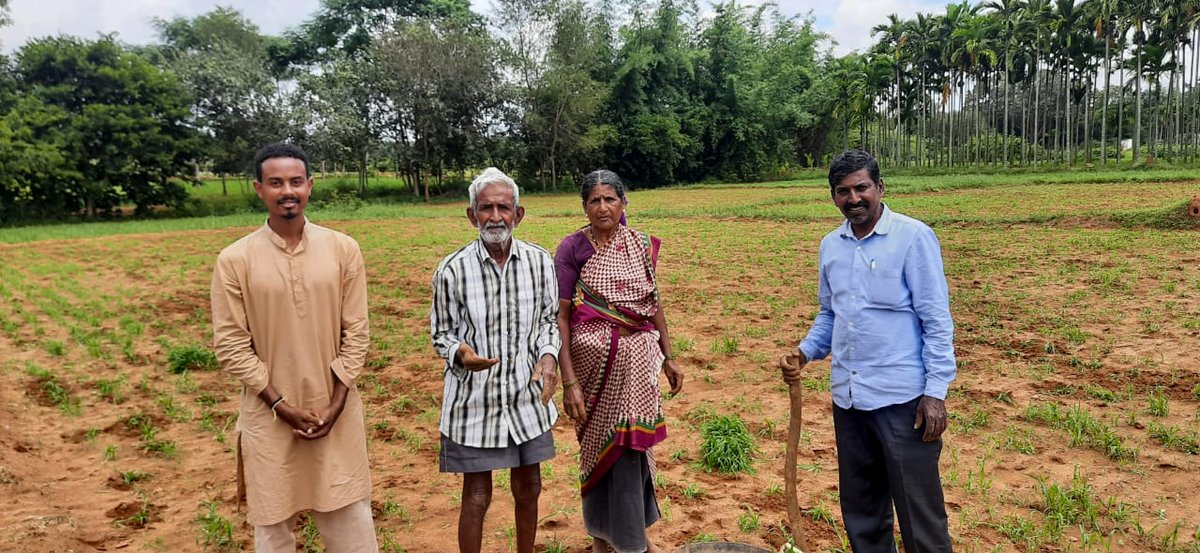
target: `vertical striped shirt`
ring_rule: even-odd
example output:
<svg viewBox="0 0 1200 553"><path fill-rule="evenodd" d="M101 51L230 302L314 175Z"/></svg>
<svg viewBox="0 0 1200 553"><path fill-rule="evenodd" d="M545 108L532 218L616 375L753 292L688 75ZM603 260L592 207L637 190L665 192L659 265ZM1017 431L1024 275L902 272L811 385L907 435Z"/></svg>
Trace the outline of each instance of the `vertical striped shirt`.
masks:
<svg viewBox="0 0 1200 553"><path fill-rule="evenodd" d="M557 326L558 302L553 260L545 249L513 238L508 261L501 267L491 258L481 240L477 239L444 258L433 276L433 299L430 316L432 341L435 350L445 361L443 402L439 430L453 442L470 447L506 447L511 439L518 445L541 435L553 426L558 414L553 402L541 404L542 382L530 382L535 364L545 353L557 357L561 341ZM481 357L501 359L497 365L482 371L469 371L456 361L456 354L461 343L469 344Z"/></svg>

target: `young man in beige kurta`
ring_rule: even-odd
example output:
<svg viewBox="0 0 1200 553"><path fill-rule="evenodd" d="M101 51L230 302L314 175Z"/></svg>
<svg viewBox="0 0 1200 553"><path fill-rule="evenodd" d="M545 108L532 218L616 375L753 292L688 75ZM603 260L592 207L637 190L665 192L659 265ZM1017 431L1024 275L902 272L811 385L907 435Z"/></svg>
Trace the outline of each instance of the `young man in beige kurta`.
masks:
<svg viewBox="0 0 1200 553"><path fill-rule="evenodd" d="M302 213L312 186L304 153L294 146L276 145L265 147L256 160L256 189L270 212L267 224L221 251L211 284L215 350L223 368L243 383L238 419L239 451L250 524L255 526L256 551L296 551L292 526L299 512L311 510L329 552L377 552L369 501L370 483L362 402L355 385L369 345L364 263L358 244L347 235L307 222Z"/></svg>

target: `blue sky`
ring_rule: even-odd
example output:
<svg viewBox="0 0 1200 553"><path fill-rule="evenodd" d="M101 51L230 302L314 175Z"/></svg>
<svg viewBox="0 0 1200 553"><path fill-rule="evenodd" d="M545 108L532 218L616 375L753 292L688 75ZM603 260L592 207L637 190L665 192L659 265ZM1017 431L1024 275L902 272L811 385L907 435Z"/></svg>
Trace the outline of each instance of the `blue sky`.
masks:
<svg viewBox="0 0 1200 553"><path fill-rule="evenodd" d="M154 17L168 19L177 16L196 16L223 4L238 9L265 32L273 34L303 22L320 5L319 0L11 0L13 24L0 30L0 42L4 51L11 51L33 37L58 34L67 34L93 38L101 34L114 32L125 42L139 44L155 41L155 33L151 22ZM943 10L945 0L778 0L782 12L790 14L811 13L816 19L818 28L832 36L838 44L834 51L841 54L853 49L865 49L871 42L870 29L894 12L908 18L919 11L936 12ZM488 12L490 0L472 0L477 11Z"/></svg>

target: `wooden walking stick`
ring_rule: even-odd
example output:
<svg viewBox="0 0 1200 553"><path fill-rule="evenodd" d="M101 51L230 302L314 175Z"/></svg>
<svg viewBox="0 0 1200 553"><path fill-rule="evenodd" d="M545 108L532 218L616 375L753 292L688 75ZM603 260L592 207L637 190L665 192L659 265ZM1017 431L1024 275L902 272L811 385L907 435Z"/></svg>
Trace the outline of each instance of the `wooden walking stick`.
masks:
<svg viewBox="0 0 1200 553"><path fill-rule="evenodd" d="M797 456L802 427L802 408L803 386L801 382L789 384L790 414L784 472L788 513L790 530L795 546L790 548L790 552L801 553L804 543L800 529L801 514L799 504L797 486ZM797 370L801 368L799 355L788 355L779 361L791 370ZM789 548L785 545L783 551L788 552Z"/></svg>

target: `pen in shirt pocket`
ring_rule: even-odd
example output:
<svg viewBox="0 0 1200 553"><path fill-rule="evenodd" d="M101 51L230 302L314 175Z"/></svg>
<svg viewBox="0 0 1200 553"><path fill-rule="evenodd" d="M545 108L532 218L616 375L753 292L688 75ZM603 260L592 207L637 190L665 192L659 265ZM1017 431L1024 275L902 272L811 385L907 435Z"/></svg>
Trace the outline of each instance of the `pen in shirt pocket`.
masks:
<svg viewBox="0 0 1200 553"><path fill-rule="evenodd" d="M870 262L870 270L873 271L876 269L876 263L875 259L871 259Z"/></svg>

